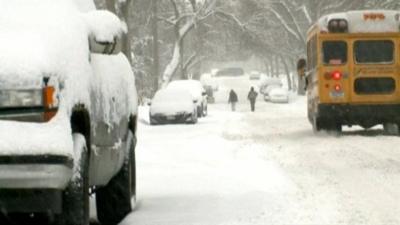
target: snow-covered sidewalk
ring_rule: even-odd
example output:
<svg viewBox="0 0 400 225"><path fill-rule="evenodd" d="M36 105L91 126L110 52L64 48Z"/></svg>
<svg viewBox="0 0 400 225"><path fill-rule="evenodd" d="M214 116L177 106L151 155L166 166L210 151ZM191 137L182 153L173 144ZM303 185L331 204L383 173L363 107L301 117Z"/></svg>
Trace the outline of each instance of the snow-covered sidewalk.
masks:
<svg viewBox="0 0 400 225"><path fill-rule="evenodd" d="M258 102L258 112L249 114L249 105L244 103L239 105L239 112L229 112L228 104L209 105L210 116L203 119L196 125L148 126L146 108L142 108L139 129L139 141L137 149L138 183L138 205L135 212L126 218L122 225L198 225L253 224L260 225L271 224L353 224L400 224L400 139L396 137L386 136L378 129L366 132L359 130L348 130L340 137L324 134L314 135L306 118L306 98L292 99L291 104L281 105Z"/></svg>

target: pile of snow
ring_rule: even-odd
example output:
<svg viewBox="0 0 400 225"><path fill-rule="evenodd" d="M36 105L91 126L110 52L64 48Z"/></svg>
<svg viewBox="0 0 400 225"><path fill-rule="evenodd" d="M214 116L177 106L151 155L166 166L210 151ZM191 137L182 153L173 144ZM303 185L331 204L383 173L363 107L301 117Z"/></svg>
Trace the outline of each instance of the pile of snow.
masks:
<svg viewBox="0 0 400 225"><path fill-rule="evenodd" d="M195 107L194 106L192 95L188 91L184 90L169 89L163 89L158 91L155 95L152 101L150 111L151 115L161 114L167 116L171 115L175 115L178 113L193 113Z"/></svg>

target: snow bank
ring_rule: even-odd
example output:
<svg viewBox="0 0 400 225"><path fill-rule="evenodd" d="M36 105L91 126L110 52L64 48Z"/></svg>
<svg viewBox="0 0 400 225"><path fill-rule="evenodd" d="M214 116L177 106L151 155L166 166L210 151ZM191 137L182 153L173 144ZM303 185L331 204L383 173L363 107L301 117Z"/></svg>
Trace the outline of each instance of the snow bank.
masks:
<svg viewBox="0 0 400 225"><path fill-rule="evenodd" d="M167 115L173 115L184 112L187 113L193 113L194 107L192 96L188 91L182 90L167 89L163 89L158 91L152 100L152 104L149 112L153 115L158 114Z"/></svg>

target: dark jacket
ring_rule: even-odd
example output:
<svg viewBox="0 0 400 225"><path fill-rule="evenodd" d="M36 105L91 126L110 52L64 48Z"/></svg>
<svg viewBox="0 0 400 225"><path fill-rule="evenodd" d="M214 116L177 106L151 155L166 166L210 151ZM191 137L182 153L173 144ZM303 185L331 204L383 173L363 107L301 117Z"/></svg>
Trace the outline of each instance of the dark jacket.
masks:
<svg viewBox="0 0 400 225"><path fill-rule="evenodd" d="M253 101L255 101L258 95L258 93L253 90L249 92L248 96L248 100Z"/></svg>
<svg viewBox="0 0 400 225"><path fill-rule="evenodd" d="M229 95L229 99L228 102L230 103L234 103L238 102L238 98L237 94L233 91L231 91Z"/></svg>

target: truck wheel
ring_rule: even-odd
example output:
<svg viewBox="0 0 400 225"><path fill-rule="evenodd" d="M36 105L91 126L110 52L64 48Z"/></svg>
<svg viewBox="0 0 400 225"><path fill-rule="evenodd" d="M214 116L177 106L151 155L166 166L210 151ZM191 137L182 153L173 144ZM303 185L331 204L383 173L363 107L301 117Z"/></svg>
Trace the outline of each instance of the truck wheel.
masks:
<svg viewBox="0 0 400 225"><path fill-rule="evenodd" d="M89 159L89 155L85 138L82 134L75 133L73 134L74 150L76 156L80 156L80 158L76 160L74 168L74 174L73 178L66 189L63 194L63 211L59 219L58 223L66 225L89 225Z"/></svg>
<svg viewBox="0 0 400 225"><path fill-rule="evenodd" d="M136 188L135 157L134 153L135 146L134 139L132 133L129 134L130 139L128 143L129 147L122 167L115 177L113 177L109 183L104 187L98 188L96 192L96 199L97 213L98 219L101 224L112 225L116 225L120 223L132 210L131 199L136 198L135 194Z"/></svg>

